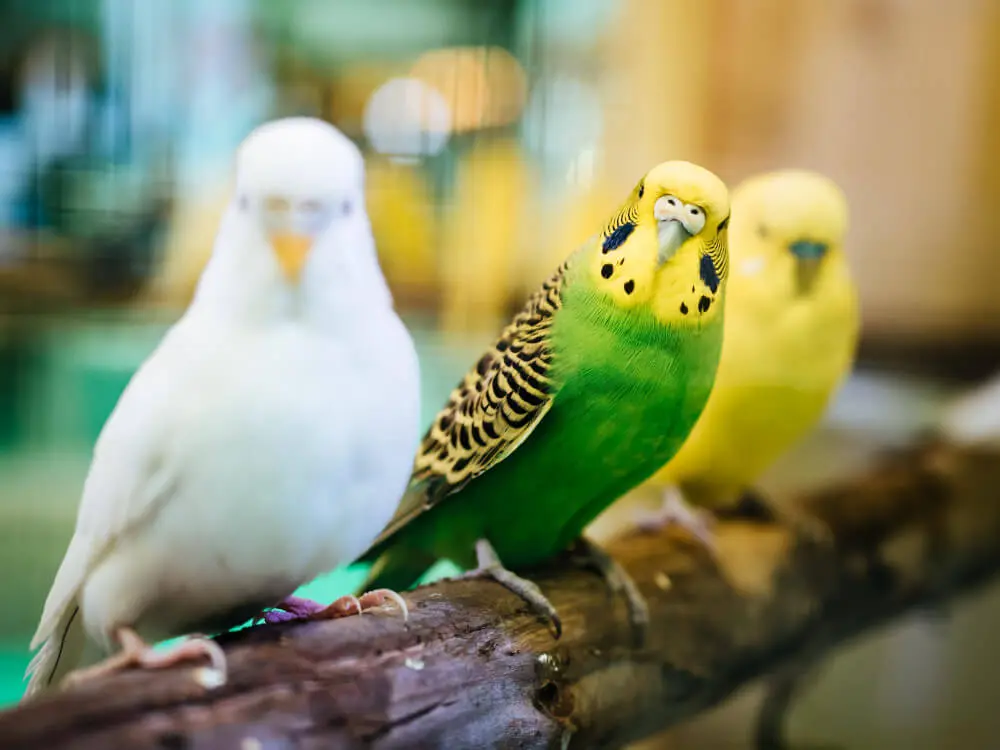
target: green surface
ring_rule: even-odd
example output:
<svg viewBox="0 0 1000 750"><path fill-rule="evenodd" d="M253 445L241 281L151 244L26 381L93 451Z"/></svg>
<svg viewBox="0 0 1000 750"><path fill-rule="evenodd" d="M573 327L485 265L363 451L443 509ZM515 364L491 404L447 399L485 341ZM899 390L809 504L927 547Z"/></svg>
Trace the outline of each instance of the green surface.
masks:
<svg viewBox="0 0 1000 750"><path fill-rule="evenodd" d="M8 705L20 699L24 686L22 678L30 660L30 656L26 650L17 648L13 645L0 649L0 705Z"/></svg>

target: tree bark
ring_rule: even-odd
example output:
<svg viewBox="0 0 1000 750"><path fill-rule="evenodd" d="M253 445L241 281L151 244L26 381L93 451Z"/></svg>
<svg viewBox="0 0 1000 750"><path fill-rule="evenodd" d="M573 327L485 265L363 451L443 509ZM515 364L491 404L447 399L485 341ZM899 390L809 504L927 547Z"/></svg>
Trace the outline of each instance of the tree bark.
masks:
<svg viewBox="0 0 1000 750"><path fill-rule="evenodd" d="M564 634L559 641L517 598L491 580L446 580L406 594L412 614L407 622L390 610L340 620L253 628L221 637L231 665L228 684L214 689L201 685L190 667L157 672L130 670L33 701L0 715L0 747L37 749L158 748L261 750L292 748L615 748L657 732L721 702L748 681L766 674L794 674L798 664L807 667L847 640L917 607L934 607L989 580L1000 567L1000 456L928 443L885 458L869 473L801 499L801 508L830 527L832 538L820 538L783 523L734 519L719 522L715 557L677 530L626 534L607 546L648 597L652 622L643 646L630 625L625 602L569 554L532 574L562 615ZM774 743L790 682L782 680L759 730L761 744Z"/></svg>

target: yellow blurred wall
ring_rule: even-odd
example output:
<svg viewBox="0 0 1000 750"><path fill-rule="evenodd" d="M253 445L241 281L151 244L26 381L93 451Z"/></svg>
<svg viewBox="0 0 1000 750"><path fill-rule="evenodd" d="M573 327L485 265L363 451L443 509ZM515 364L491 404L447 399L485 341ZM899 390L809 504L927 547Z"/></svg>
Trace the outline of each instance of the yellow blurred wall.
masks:
<svg viewBox="0 0 1000 750"><path fill-rule="evenodd" d="M835 2L795 2L785 0L621 0L614 21L598 41L567 52L564 45L549 45L547 63L573 71L591 70L605 111L603 136L591 184L565 188L535 179L531 156L509 136L486 135L457 159L456 180L443 206L436 205L418 173L389 166L373 162L371 208L384 265L404 304L437 310L450 330L491 325L582 239L593 231L650 165L668 158L699 160L732 184L755 172L793 165L825 171L845 188L853 209L849 252L861 288L866 334L897 339L927 337L951 339L1000 333L1000 249L996 240L1000 227L1000 138L1000 3L964 0L944 6L933 0L839 0ZM190 288L211 235L208 218L218 207L182 209L169 254L188 253L187 261L168 260L169 286ZM358 62L365 91L375 83L378 64ZM395 210L407 203L405 218Z"/></svg>
<svg viewBox="0 0 1000 750"><path fill-rule="evenodd" d="M848 193L852 209L850 252L861 290L867 332L877 335L905 337L1000 334L1000 297L993 289L1000 280L1000 213L994 208L1000 199L1000 4L985 2L940 3L929 0L841 0L827 3L780 0L706 0L702 2L627 0L617 28L608 35L606 52L610 127L606 147L610 178L624 190L649 163L678 156L702 161L732 184L757 171L794 165L822 170L837 179Z"/></svg>

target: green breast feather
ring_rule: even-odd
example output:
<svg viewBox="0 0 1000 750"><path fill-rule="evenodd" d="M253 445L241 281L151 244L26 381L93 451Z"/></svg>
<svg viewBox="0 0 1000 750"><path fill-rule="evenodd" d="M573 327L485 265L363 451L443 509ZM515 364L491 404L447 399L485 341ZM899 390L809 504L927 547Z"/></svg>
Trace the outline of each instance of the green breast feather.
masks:
<svg viewBox="0 0 1000 750"><path fill-rule="evenodd" d="M711 390L722 341L722 314L701 325L667 326L647 308L623 309L594 288L585 269L599 246L594 242L573 255L530 300L453 393L422 442L409 489L395 517L363 559L377 562L367 585L394 588L412 585L429 564L442 557L470 567L475 540L486 536L509 567L529 566L555 554L577 537L591 520L622 494L649 477L675 454L698 418Z"/></svg>

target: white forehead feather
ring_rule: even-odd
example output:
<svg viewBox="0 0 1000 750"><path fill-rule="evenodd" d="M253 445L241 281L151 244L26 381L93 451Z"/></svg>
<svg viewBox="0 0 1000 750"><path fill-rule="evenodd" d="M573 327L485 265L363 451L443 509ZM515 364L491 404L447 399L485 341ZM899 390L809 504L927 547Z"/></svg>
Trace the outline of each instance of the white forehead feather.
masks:
<svg viewBox="0 0 1000 750"><path fill-rule="evenodd" d="M359 190L363 186L364 168L361 153L352 141L331 124L315 118L295 117L271 121L257 128L244 140L239 149L236 164L237 189L252 192L273 193L281 195L307 195L318 196L345 191Z"/></svg>

